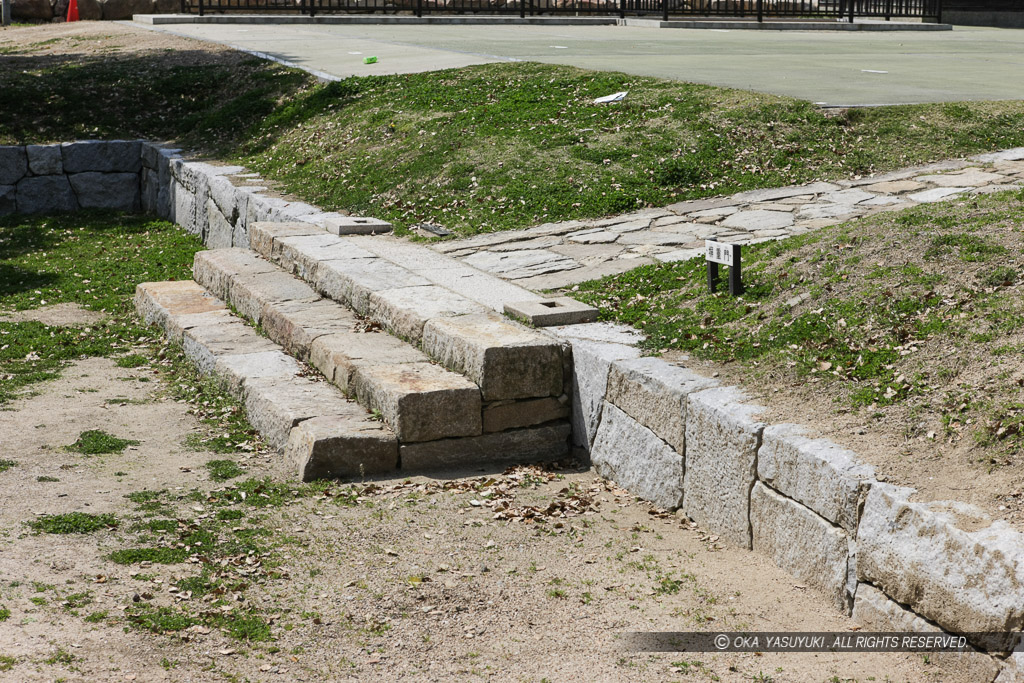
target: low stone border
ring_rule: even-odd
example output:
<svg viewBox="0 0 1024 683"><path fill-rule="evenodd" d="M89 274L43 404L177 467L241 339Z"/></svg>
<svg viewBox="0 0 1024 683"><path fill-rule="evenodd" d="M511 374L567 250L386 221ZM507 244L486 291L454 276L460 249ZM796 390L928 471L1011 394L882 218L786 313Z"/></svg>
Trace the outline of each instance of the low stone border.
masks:
<svg viewBox="0 0 1024 683"><path fill-rule="evenodd" d="M1007 643L977 635L982 632L1009 632L1024 629L1024 536L1001 521L993 521L979 508L956 502L911 503L914 490L877 482L872 467L860 461L856 454L825 439L809 439L799 425L769 425L758 419L764 408L749 403L742 391L658 358L639 357L636 330L603 322L549 329L573 345L575 373L573 427L576 444L589 449L595 471L661 507L678 510L726 542L764 554L797 579L822 593L831 603L869 629L880 631L945 631L966 635L977 649L997 653ZM968 652L980 680L991 681L999 673L1000 659ZM999 680L1018 680L1019 661L1009 659Z"/></svg>

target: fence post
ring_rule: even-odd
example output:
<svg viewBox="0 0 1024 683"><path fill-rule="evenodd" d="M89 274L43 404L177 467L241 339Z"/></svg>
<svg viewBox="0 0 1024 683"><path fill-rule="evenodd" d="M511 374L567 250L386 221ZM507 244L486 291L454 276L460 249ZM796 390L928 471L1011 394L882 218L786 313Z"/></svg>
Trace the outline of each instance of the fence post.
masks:
<svg viewBox="0 0 1024 683"><path fill-rule="evenodd" d="M422 18L422 0L417 0L416 10L416 14L417 18Z"/></svg>
<svg viewBox="0 0 1024 683"><path fill-rule="evenodd" d="M855 4L856 0L849 0L849 23L854 23L854 16Z"/></svg>
<svg viewBox="0 0 1024 683"><path fill-rule="evenodd" d="M759 23L763 23L763 0L757 0L757 20Z"/></svg>
<svg viewBox="0 0 1024 683"><path fill-rule="evenodd" d="M669 18L669 11L668 0L662 0L662 9L663 21L667 22Z"/></svg>
<svg viewBox="0 0 1024 683"><path fill-rule="evenodd" d="M199 0L199 15L200 17L204 16L204 2L203 0Z"/></svg>
<svg viewBox="0 0 1024 683"><path fill-rule="evenodd" d="M0 0L0 25L7 26L12 24L11 5L11 0Z"/></svg>
<svg viewBox="0 0 1024 683"><path fill-rule="evenodd" d="M936 23L942 24L942 12L943 0L935 0L936 6Z"/></svg>
<svg viewBox="0 0 1024 683"><path fill-rule="evenodd" d="M620 19L625 19L625 4L626 0L618 0L619 8L619 13Z"/></svg>
<svg viewBox="0 0 1024 683"><path fill-rule="evenodd" d="M521 19L525 18L526 8L526 0L519 0L520 4L520 17Z"/></svg>

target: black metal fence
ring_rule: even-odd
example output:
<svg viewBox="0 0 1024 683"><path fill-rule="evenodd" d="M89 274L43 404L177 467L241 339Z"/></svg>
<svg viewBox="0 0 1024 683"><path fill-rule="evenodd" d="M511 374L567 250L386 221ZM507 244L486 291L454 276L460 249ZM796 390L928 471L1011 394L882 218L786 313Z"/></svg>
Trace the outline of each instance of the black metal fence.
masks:
<svg viewBox="0 0 1024 683"><path fill-rule="evenodd" d="M762 20L781 18L852 20L856 17L941 19L941 0L180 0L183 13L266 12L294 12L311 16L328 13L367 14L372 13L411 14L419 17L446 14L494 14L526 16L575 15L580 16L659 16L666 21L670 18L724 17Z"/></svg>

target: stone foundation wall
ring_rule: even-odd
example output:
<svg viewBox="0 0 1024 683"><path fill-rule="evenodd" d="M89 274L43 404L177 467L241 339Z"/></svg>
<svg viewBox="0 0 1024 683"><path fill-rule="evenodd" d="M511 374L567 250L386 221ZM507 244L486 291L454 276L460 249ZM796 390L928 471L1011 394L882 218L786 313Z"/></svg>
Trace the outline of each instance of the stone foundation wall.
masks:
<svg viewBox="0 0 1024 683"><path fill-rule="evenodd" d="M575 443L589 449L594 470L662 508L677 509L726 542L761 553L872 631L943 631L968 636L971 651L948 656L969 657L978 681L1017 680L1019 659L1000 660L1008 642L981 633L1020 631L1024 626L1024 536L1001 521L994 521L978 508L955 502L911 503L914 490L881 483L856 454L828 440L808 438L799 425L770 425L759 419L764 409L749 402L741 391L657 358L642 358L634 345L640 334L630 328L602 323L548 329L574 347L573 422Z"/></svg>

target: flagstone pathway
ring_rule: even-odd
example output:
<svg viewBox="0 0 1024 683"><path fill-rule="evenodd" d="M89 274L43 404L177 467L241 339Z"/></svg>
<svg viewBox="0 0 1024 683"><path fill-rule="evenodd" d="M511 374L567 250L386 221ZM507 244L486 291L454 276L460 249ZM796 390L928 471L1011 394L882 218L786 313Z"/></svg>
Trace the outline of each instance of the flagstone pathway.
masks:
<svg viewBox="0 0 1024 683"><path fill-rule="evenodd" d="M436 250L533 290L560 288L654 263L679 261L703 255L704 240L712 236L724 242L751 244L788 237L883 211L896 210L922 204L1024 187L1024 147L957 160L946 161L871 177L742 192L728 197L684 201L662 208L647 209L609 218L551 223L524 230L489 233L435 245Z"/></svg>

